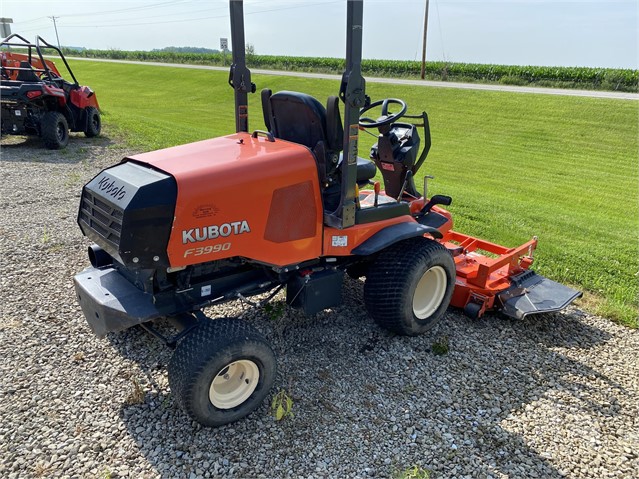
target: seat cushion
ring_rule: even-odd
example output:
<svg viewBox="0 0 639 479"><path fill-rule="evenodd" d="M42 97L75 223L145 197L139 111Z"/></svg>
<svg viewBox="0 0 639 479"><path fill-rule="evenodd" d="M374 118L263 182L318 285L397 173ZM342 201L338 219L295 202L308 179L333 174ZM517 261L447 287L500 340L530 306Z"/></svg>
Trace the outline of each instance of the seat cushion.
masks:
<svg viewBox="0 0 639 479"><path fill-rule="evenodd" d="M371 161L358 156L357 159L357 173L356 180L358 183L365 182L374 178L377 172L376 165ZM343 159L343 153L340 153L339 161L338 165L340 166Z"/></svg>
<svg viewBox="0 0 639 479"><path fill-rule="evenodd" d="M376 176L377 170L376 165L372 161L359 157L357 159L357 182L364 182L370 180Z"/></svg>

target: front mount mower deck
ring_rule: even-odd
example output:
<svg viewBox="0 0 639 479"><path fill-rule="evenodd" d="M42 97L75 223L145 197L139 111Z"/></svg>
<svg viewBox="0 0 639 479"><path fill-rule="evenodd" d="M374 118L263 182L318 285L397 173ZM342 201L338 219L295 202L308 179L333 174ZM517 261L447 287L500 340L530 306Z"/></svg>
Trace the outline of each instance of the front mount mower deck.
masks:
<svg viewBox="0 0 639 479"><path fill-rule="evenodd" d="M79 84L60 49L48 43L38 35L35 43L31 43L20 35L14 34L0 41L1 93L1 122L0 131L2 135L33 135L41 137L45 146L50 149L62 149L68 144L69 132L83 132L88 137L95 137L101 133L101 120L98 102L94 92L88 87ZM44 55L52 52L58 55L68 71L72 81L65 80L52 60L44 59ZM18 48L21 53L10 50L11 47Z"/></svg>
<svg viewBox="0 0 639 479"><path fill-rule="evenodd" d="M284 289L287 303L309 315L339 304L344 273L356 278L364 277L364 304L378 326L403 335L417 335L431 330L451 304L475 319L491 309L516 318L563 308L581 294L535 274L530 269L536 238L517 248L507 248L455 232L451 214L443 208L453 200L446 196L420 194L414 180L432 145L427 113L408 115L405 102L391 98L370 103L360 71L363 1L348 0L346 67L337 96L329 97L325 105L305 93L261 91L265 130L248 130L248 94L256 91L244 58L243 2L230 0L233 58L229 81L235 92L236 134L124 158L123 162L102 171L83 188L77 221L84 235L95 243L89 249L91 267L75 276L76 295L92 331L100 336L139 325L176 349L167 370L172 393L189 416L207 426L223 425L246 416L264 400L275 379L276 359L267 342L248 321L236 318L208 319L201 309L237 299L259 308ZM359 129L375 129L377 139L367 159L357 157ZM172 338L161 334L152 321L166 317L177 329ZM378 171L384 179L384 189L374 179ZM340 100L345 114L342 124Z"/></svg>

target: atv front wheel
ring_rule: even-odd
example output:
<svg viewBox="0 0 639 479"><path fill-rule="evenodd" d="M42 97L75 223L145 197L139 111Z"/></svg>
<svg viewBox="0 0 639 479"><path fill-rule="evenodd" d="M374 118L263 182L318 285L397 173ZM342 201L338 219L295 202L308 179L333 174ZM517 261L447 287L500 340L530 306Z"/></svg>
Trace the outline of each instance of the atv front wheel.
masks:
<svg viewBox="0 0 639 479"><path fill-rule="evenodd" d="M99 135L101 130L101 118L100 113L97 108L93 107L87 107L85 112L86 118L86 125L84 131L85 136L91 138Z"/></svg>
<svg viewBox="0 0 639 479"><path fill-rule="evenodd" d="M276 362L275 355L266 341L247 321L239 319L224 318L203 321L179 343L168 367L169 382L172 393L185 412L193 419L206 426L218 426L239 420L247 415L260 405L268 393L274 381L276 373Z"/></svg>
<svg viewBox="0 0 639 479"><path fill-rule="evenodd" d="M432 240L418 237L396 243L381 253L371 266L364 287L364 297L367 310L379 326L399 334L412 336L424 333L434 327L448 307L453 291L455 279L455 267L453 258L444 246Z"/></svg>
<svg viewBox="0 0 639 479"><path fill-rule="evenodd" d="M44 144L49 149L62 149L68 144L69 138L69 130L67 120L60 112L54 111L50 111L45 113L41 121L41 133Z"/></svg>

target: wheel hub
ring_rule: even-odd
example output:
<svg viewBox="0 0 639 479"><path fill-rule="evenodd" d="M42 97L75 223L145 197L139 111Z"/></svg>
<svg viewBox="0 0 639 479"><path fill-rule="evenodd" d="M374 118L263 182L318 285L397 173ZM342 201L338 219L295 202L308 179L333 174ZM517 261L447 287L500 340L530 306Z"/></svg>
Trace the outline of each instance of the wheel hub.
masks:
<svg viewBox="0 0 639 479"><path fill-rule="evenodd" d="M209 399L214 406L219 409L230 409L238 406L247 400L256 389L259 379L259 369L253 361L244 359L236 361L226 366L220 370L211 383L209 390Z"/></svg>
<svg viewBox="0 0 639 479"><path fill-rule="evenodd" d="M416 287L413 299L413 311L416 317L420 319L425 319L432 315L439 307L444 297L446 291L447 281L446 273L443 267L439 266L434 266L425 272L419 281Z"/></svg>

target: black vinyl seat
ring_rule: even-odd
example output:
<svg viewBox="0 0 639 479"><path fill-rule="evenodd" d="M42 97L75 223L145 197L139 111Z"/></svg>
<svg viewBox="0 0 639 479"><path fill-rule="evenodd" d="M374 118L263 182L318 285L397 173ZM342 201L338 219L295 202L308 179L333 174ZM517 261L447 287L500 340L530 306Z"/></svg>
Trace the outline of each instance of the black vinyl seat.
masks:
<svg viewBox="0 0 639 479"><path fill-rule="evenodd" d="M303 93L288 91L283 91L272 94L271 90L266 89L261 92L264 121L267 128L275 137L307 146L313 153L318 163L320 180L324 182L335 172L341 160L340 152L343 148L343 137L344 133L339 110L339 99L334 96L329 97L326 109L316 98ZM365 182L374 177L377 171L375 163L358 157L357 176L357 182Z"/></svg>
<svg viewBox="0 0 639 479"><path fill-rule="evenodd" d="M36 74L32 67L30 63L26 61L21 61L20 64L18 74L16 78L17 81L28 82L39 82L41 81Z"/></svg>
<svg viewBox="0 0 639 479"><path fill-rule="evenodd" d="M329 143L326 130L326 110L322 104L312 96L301 93L286 91L282 91L269 96L270 108L270 123L269 130L278 138L304 145L312 149L320 142ZM332 146L339 148L338 140L333 137Z"/></svg>
<svg viewBox="0 0 639 479"><path fill-rule="evenodd" d="M374 178L377 173L377 168L374 162L370 161L358 156L357 159L357 171L356 180L358 184L366 183ZM340 152L339 164L341 164L344 155Z"/></svg>

